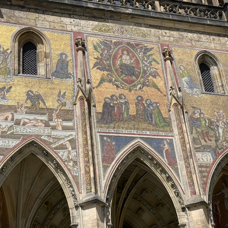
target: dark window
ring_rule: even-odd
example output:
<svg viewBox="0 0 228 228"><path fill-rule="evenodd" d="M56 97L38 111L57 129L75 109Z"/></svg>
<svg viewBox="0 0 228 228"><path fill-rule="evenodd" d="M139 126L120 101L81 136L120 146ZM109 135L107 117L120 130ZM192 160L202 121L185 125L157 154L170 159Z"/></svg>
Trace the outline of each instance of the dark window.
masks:
<svg viewBox="0 0 228 228"><path fill-rule="evenodd" d="M22 73L24 74L37 75L37 49L35 45L31 42L28 42L24 44L23 49L22 69Z"/></svg>
<svg viewBox="0 0 228 228"><path fill-rule="evenodd" d="M224 5L224 1L223 0L219 0L219 6L223 6Z"/></svg>
<svg viewBox="0 0 228 228"><path fill-rule="evenodd" d="M202 63L201 63L199 67L201 72L202 79L204 87L204 91L207 92L215 92L212 78L211 74L210 69L206 64Z"/></svg>

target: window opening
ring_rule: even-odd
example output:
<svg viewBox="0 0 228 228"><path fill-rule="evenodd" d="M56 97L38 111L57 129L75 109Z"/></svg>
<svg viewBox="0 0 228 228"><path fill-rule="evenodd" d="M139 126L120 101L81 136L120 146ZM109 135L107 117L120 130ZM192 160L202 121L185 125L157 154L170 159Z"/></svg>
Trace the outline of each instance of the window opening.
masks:
<svg viewBox="0 0 228 228"><path fill-rule="evenodd" d="M23 45L23 51L22 68L22 73L24 74L37 75L37 49L35 45L31 42L28 42Z"/></svg>
<svg viewBox="0 0 228 228"><path fill-rule="evenodd" d="M204 87L205 92L215 92L212 78L211 74L210 69L206 64L202 63L201 63L199 67L200 67L201 74Z"/></svg>
<svg viewBox="0 0 228 228"><path fill-rule="evenodd" d="M224 5L224 1L223 0L219 0L219 6L223 6Z"/></svg>

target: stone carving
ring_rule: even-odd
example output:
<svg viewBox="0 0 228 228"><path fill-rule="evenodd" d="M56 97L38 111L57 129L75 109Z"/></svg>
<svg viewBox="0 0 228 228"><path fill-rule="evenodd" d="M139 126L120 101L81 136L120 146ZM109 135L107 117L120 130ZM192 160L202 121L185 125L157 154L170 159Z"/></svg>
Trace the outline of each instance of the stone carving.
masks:
<svg viewBox="0 0 228 228"><path fill-rule="evenodd" d="M157 2L158 5L155 4L155 0L147 0L141 1L143 0L87 0L87 1L105 4L119 5L122 6L129 8L133 8L141 10L156 11L160 11L166 13L176 14L188 16L192 17L196 17L209 19L220 20L225 20L223 11L221 9L217 8L214 7L213 9L205 5L206 6L195 6L192 4L185 4L181 1L173 3L173 1L166 1L162 2L158 1Z"/></svg>
<svg viewBox="0 0 228 228"><path fill-rule="evenodd" d="M194 7L191 5L183 5L179 3L174 3L174 4L170 2L165 2L161 3L161 11L167 13L180 14L188 16L200 17L203 18L219 20L223 20L223 12L220 10L211 9L205 6L206 7Z"/></svg>

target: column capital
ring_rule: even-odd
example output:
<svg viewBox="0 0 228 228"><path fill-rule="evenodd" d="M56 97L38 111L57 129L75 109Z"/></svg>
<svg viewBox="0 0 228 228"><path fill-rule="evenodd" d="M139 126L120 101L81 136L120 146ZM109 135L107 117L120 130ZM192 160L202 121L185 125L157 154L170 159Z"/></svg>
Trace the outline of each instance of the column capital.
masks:
<svg viewBox="0 0 228 228"><path fill-rule="evenodd" d="M79 36L78 38L77 36L75 43L77 47L77 49L75 50L80 51L85 51L85 40L81 39L83 38Z"/></svg>
<svg viewBox="0 0 228 228"><path fill-rule="evenodd" d="M163 53L164 59L165 61L169 60L170 62L172 59L172 55L171 57L172 52L168 47L164 47L163 50L162 55Z"/></svg>

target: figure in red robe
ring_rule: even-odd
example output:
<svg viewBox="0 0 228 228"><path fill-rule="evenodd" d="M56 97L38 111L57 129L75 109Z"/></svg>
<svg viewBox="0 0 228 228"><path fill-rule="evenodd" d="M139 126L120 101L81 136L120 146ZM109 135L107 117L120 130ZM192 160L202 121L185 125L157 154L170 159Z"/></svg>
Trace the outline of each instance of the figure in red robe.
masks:
<svg viewBox="0 0 228 228"><path fill-rule="evenodd" d="M177 167L177 161L175 157L173 157L171 149L168 143L170 141L167 139L164 140L164 145L161 145L161 148L162 146L165 161L167 162L169 166L176 167Z"/></svg>
<svg viewBox="0 0 228 228"><path fill-rule="evenodd" d="M107 164L111 164L114 161L115 157L115 142L110 140L109 138L105 137L104 138L105 142L103 150L104 152L102 159L102 162Z"/></svg>
<svg viewBox="0 0 228 228"><path fill-rule="evenodd" d="M139 95L139 96L136 97L135 105L136 107L136 117L139 117L143 119L145 118L145 108L144 99L143 97Z"/></svg>
<svg viewBox="0 0 228 228"><path fill-rule="evenodd" d="M114 110L112 113L113 119L115 121L120 121L122 118L122 105L119 100L117 96L113 94L112 96L111 94L111 102L115 109Z"/></svg>

